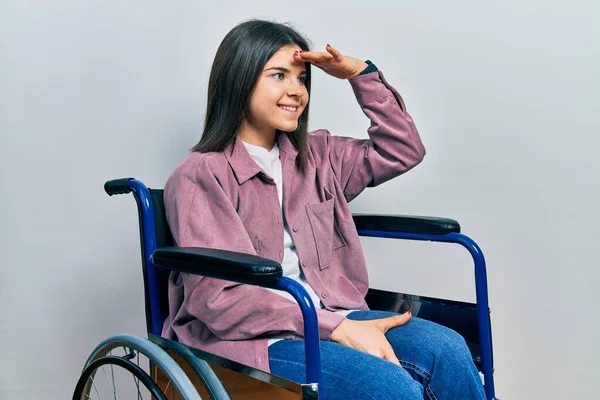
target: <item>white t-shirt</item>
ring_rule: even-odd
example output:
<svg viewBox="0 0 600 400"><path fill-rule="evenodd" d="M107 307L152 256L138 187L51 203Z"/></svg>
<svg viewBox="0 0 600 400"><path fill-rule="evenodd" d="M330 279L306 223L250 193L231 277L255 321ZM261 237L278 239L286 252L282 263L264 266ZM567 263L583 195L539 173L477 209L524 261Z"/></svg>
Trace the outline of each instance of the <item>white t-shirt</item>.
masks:
<svg viewBox="0 0 600 400"><path fill-rule="evenodd" d="M246 143L242 141L250 155L263 171L275 181L277 188L280 206L282 211L284 246L283 258L282 263L283 275L298 282L306 289L316 308L325 309L317 294L306 280L300 268L299 259L283 211L283 195L282 166L277 143L270 151L262 147ZM295 302L295 299L288 293L283 291L272 289L268 289L278 294ZM335 313L346 316L354 310L342 310ZM269 346L281 339L271 339L268 343Z"/></svg>

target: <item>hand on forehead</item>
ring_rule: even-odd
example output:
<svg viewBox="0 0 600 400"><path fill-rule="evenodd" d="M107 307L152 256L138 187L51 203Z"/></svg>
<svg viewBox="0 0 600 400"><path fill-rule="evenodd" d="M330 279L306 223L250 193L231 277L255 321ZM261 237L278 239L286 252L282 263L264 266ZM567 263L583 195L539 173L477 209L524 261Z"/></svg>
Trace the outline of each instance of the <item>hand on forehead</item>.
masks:
<svg viewBox="0 0 600 400"><path fill-rule="evenodd" d="M268 61L264 69L281 68L289 70L293 69L299 71L297 72L305 71L305 61L301 59L297 59L294 55L302 50L298 45L293 44L285 46L278 50Z"/></svg>

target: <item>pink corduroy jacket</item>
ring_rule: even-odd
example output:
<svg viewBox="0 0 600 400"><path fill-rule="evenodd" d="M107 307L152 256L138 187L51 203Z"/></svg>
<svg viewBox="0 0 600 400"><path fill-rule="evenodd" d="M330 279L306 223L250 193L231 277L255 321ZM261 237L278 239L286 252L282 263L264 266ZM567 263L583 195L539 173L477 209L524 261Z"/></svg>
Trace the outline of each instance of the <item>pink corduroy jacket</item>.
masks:
<svg viewBox="0 0 600 400"><path fill-rule="evenodd" d="M359 104L371 123L367 139L333 136L326 130L311 131L308 140L308 163L304 175L296 166L297 151L285 133L277 137L283 171L283 209L306 279L319 296L326 309L318 311L320 338L327 340L344 318L330 311L349 309L368 309L364 299L368 289L368 277L364 256L348 203L367 187L376 186L409 170L422 161L425 151L417 130L398 92L387 83L380 70L353 78L350 83ZM283 254L283 223L276 185L251 158L238 137L234 144L222 152L192 153L176 168L165 185L164 200L168 221L177 245L187 247L207 247L251 254L281 262ZM268 339L275 335L298 339L303 337L302 317L297 304L264 288L182 273L172 272L168 281L169 313L163 328L163 336L268 372Z"/></svg>

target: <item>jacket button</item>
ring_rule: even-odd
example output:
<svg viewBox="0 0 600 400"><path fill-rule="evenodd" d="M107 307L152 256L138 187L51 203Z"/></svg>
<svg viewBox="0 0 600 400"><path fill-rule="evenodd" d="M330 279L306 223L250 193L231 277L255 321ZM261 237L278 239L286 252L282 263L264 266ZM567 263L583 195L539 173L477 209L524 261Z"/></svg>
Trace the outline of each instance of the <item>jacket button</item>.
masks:
<svg viewBox="0 0 600 400"><path fill-rule="evenodd" d="M328 294L327 292L323 292L321 295L322 298L327 298Z"/></svg>
<svg viewBox="0 0 600 400"><path fill-rule="evenodd" d="M294 226L293 229L294 232L298 232L299 230L300 229L296 226Z"/></svg>
<svg viewBox="0 0 600 400"><path fill-rule="evenodd" d="M305 268L307 267L307 263L304 261L300 264Z"/></svg>

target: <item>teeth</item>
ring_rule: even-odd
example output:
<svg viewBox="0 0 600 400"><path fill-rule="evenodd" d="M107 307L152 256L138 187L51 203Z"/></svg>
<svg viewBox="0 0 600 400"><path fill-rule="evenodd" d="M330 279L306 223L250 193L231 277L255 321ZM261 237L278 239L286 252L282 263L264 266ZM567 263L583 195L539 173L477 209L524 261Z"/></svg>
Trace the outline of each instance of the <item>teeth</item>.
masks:
<svg viewBox="0 0 600 400"><path fill-rule="evenodd" d="M293 112L296 112L298 107L281 106L281 104L279 107L285 110Z"/></svg>

